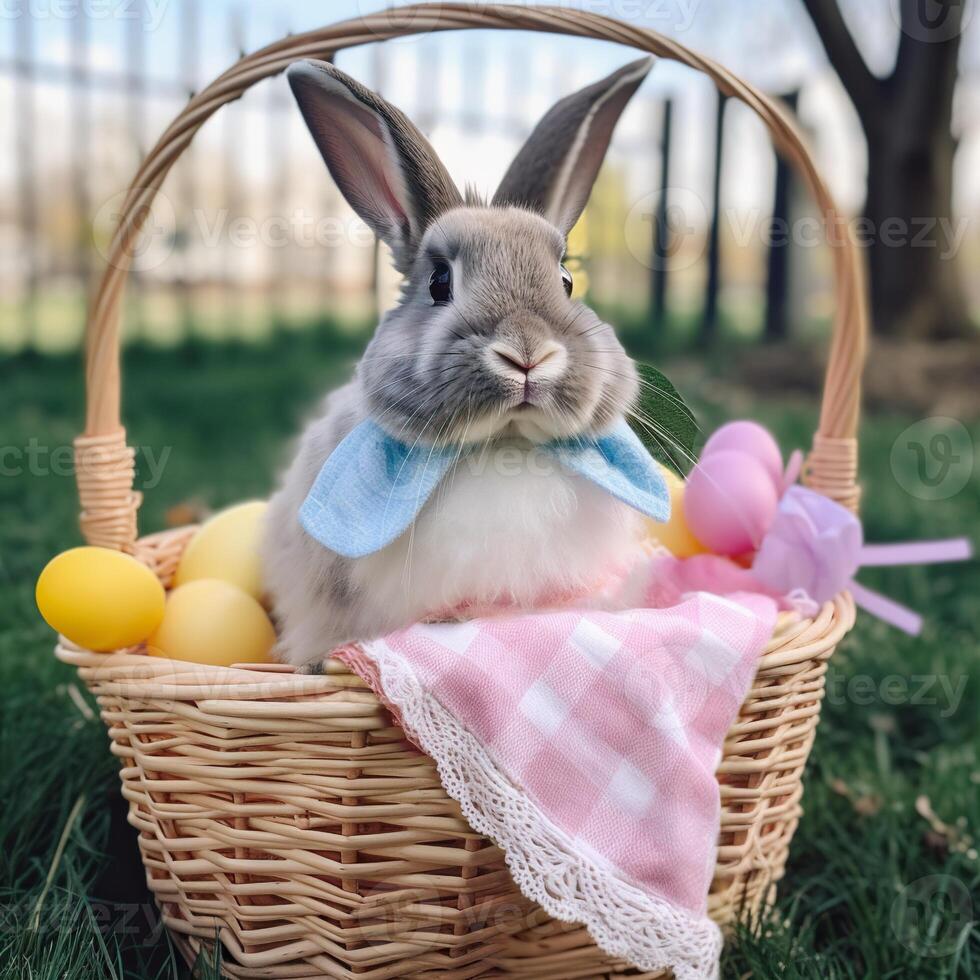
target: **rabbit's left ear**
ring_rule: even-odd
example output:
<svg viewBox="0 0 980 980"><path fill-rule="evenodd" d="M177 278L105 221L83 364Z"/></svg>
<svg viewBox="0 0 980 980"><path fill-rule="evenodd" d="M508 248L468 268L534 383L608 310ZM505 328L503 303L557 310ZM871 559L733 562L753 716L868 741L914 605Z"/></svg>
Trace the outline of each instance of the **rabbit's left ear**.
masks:
<svg viewBox="0 0 980 980"><path fill-rule="evenodd" d="M426 228L444 212L463 204L463 199L438 156L423 135L400 110L329 63L310 60L294 63L287 71L288 81L316 144L341 192L360 217L392 248L396 266L403 274L410 268Z"/></svg>
<svg viewBox="0 0 980 980"><path fill-rule="evenodd" d="M522 206L541 213L565 234L569 232L583 211L612 137L613 131L626 105L650 70L655 59L647 56L621 68L606 78L559 101L540 121L508 169L492 201L493 206Z"/></svg>

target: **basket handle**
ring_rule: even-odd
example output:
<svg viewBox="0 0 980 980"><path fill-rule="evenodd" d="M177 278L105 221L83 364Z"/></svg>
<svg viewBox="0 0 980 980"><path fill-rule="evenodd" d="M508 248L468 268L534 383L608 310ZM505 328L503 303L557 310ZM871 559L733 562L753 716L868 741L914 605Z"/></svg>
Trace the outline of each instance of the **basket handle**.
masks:
<svg viewBox="0 0 980 980"><path fill-rule="evenodd" d="M838 211L794 123L779 104L713 61L660 34L601 15L555 7L515 6L481 3L421 4L391 9L280 40L238 61L188 102L143 161L127 192L104 272L90 308L86 338L86 381L87 403L85 433L74 441L83 536L89 543L134 552L137 538L136 514L142 497L134 488L134 450L127 446L120 418L120 353L119 326L123 289L132 259L132 248L156 194L169 171L203 123L223 105L239 98L252 84L279 73L299 58L329 58L342 49L407 35L469 28L524 30L592 38L616 42L684 64L708 75L724 95L738 99L754 110L770 130L774 145L801 174L828 224L836 226ZM856 441L862 372L868 329L864 268L855 245L846 234L832 249L836 291L836 307L819 424L807 462L806 482L856 511L858 502Z"/></svg>

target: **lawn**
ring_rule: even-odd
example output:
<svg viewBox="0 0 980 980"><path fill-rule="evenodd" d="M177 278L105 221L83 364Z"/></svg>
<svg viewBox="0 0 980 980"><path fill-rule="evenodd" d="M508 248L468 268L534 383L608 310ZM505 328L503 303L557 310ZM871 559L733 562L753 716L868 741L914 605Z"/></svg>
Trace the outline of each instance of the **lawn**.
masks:
<svg viewBox="0 0 980 980"><path fill-rule="evenodd" d="M774 915L758 932L736 935L723 961L725 978L980 977L980 930L974 920L980 905L980 771L979 568L973 565L870 571L861 580L927 613L924 635L912 640L864 616L831 664L824 712L807 777L804 815ZM163 934L146 887L103 726L70 669L54 661L51 633L35 612L32 583L50 555L79 542L74 485L64 457L82 417L81 368L74 358L21 357L0 366L0 695L2 699L0 976L7 978L165 978L189 976ZM332 337L313 335L253 348L192 347L168 352L131 351L127 358L125 405L131 443L149 448L140 458L140 480L151 483L162 451L169 451L161 478L148 492L140 520L144 530L161 528L176 504L216 506L268 493L289 441L316 397L344 372L356 353ZM879 542L975 533L980 513L980 479L943 501L925 501L903 489L889 464L894 442L916 418L892 413L866 419L862 435L867 538ZM815 409L805 398L764 401L681 366L675 378L708 429L726 416L755 416L772 427L786 448L808 445ZM215 976L215 964L199 964L199 976ZM972 443L980 443L980 424L972 422Z"/></svg>

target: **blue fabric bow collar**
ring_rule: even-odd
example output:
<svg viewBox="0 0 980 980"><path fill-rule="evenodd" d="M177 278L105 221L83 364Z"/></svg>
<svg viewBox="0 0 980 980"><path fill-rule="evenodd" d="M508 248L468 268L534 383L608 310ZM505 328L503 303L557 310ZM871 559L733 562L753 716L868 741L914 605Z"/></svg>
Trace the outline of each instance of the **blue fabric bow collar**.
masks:
<svg viewBox="0 0 980 980"><path fill-rule="evenodd" d="M393 438L370 419L358 425L327 458L299 512L300 523L311 536L332 551L349 558L359 558L381 550L407 530L437 486L460 457L460 447L408 445ZM627 423L621 420L609 433L590 439L557 440L537 447L554 458L565 470L583 477L627 505L663 523L670 517L670 501L666 484L658 466Z"/></svg>

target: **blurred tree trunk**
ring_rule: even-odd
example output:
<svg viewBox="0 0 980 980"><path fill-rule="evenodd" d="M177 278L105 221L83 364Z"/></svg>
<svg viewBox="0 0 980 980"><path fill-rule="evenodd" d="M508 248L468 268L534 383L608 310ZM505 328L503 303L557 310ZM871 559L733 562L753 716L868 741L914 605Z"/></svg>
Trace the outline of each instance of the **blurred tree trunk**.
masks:
<svg viewBox="0 0 980 980"><path fill-rule="evenodd" d="M719 316L719 295L721 287L721 245L720 234L722 215L721 188L721 176L723 167L725 110L727 106L727 97L719 91L716 105L715 138L712 177L712 215L708 231L707 252L707 270L705 292L705 304L702 318L700 342L709 346L717 337Z"/></svg>
<svg viewBox="0 0 980 980"><path fill-rule="evenodd" d="M773 233L767 260L766 308L764 326L764 337L769 341L785 340L789 333L790 253L791 236L780 235L780 229L791 225L792 169L783 157L777 157L773 199ZM798 104L799 91L792 91L783 96L782 101L795 116Z"/></svg>
<svg viewBox="0 0 980 980"><path fill-rule="evenodd" d="M902 24L895 66L889 77L878 78L869 71L842 17L837 0L802 0L831 62L854 104L868 143L868 169L864 227L857 228L860 241L867 244L874 328L881 335L936 339L966 336L973 332L955 260L959 239L952 215L953 165L956 143L950 130L965 0L898 0Z"/></svg>

